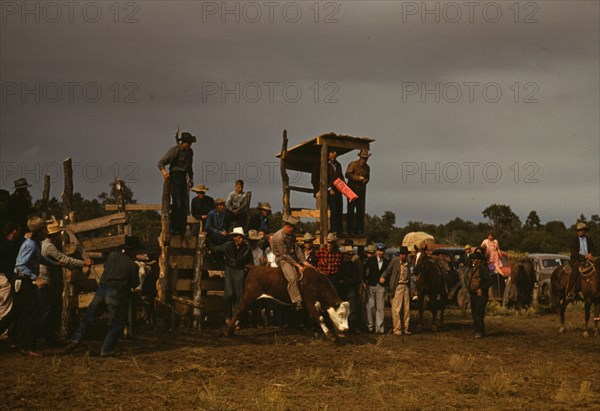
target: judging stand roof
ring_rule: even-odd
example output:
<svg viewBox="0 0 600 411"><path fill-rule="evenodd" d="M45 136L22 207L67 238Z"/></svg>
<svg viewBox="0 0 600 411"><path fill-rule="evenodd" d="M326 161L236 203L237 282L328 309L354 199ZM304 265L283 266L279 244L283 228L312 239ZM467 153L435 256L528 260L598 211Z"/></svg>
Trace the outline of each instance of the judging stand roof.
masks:
<svg viewBox="0 0 600 411"><path fill-rule="evenodd" d="M311 173L316 164L320 163L321 150L321 146L326 143L329 147L334 148L339 156L354 150L369 149L371 143L376 140L368 137L356 137L345 135L338 135L334 133L327 133L299 144L287 150L286 165L286 169L304 172ZM276 157L281 158L281 152Z"/></svg>

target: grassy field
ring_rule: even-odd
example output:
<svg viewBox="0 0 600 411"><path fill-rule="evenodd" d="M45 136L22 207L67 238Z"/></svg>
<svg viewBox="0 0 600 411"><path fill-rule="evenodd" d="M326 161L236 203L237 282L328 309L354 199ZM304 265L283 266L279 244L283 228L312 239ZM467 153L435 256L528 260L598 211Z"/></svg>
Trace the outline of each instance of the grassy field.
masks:
<svg viewBox="0 0 600 411"><path fill-rule="evenodd" d="M106 359L97 357L101 339L88 340L81 350L67 356L60 356L60 348L44 350L46 356L41 359L25 358L9 347L7 341L0 342L0 409L155 410L410 410L425 409L597 409L600 399L600 337L583 338L583 313L580 305L567 312L567 333L560 335L555 314L530 310L518 313L490 304L486 323L488 336L480 340L474 339L470 319L462 316L459 310L448 310L445 329L437 332L425 331L402 337L369 334L349 335L334 344L322 338L314 339L311 331L295 329L245 329L234 337L225 337L221 328L209 329L202 334L190 333L155 334L148 332L132 340L119 343L124 356ZM388 329L392 322L387 318Z"/></svg>

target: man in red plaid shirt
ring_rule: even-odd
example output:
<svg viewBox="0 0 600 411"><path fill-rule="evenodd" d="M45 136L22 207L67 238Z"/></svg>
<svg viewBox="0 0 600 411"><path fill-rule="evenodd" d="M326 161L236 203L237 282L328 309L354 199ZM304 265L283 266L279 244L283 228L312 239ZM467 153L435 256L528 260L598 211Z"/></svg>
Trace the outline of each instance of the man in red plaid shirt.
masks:
<svg viewBox="0 0 600 411"><path fill-rule="evenodd" d="M342 255L337 246L337 239L335 233L329 233L326 239L327 245L316 252L316 256L318 260L317 267L318 271L328 276L329 280L333 283L335 274L337 274L342 261Z"/></svg>

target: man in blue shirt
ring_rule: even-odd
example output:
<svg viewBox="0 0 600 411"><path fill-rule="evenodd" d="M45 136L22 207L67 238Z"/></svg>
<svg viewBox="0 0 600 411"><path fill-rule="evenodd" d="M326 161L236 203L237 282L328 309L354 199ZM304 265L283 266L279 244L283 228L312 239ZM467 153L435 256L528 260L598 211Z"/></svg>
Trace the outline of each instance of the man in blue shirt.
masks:
<svg viewBox="0 0 600 411"><path fill-rule="evenodd" d="M22 353L30 356L41 357L42 355L36 351L37 335L39 326L40 312L36 288L44 287L45 283L40 276L40 264L53 265L56 264L41 255L41 243L47 236L48 231L45 223L39 216L28 218L27 225L30 234L24 241L19 250L14 271L15 275L15 291L16 323L21 332L22 342Z"/></svg>
<svg viewBox="0 0 600 411"><path fill-rule="evenodd" d="M222 197L215 200L215 208L208 213L206 221L205 230L207 234L208 245L222 245L228 240L228 230L230 223L230 216L224 211L225 207L225 201Z"/></svg>

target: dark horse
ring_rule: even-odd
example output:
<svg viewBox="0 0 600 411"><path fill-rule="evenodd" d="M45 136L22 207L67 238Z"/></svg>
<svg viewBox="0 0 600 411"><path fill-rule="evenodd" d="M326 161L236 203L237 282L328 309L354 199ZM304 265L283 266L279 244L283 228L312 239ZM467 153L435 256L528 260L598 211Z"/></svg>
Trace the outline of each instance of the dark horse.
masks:
<svg viewBox="0 0 600 411"><path fill-rule="evenodd" d="M505 289L503 301L503 306L508 307L513 306L519 309L532 305L534 288L537 281L535 270L530 258L523 258L512 264L510 276Z"/></svg>
<svg viewBox="0 0 600 411"><path fill-rule="evenodd" d="M416 282L415 283L418 295L419 315L420 327L423 328L423 313L425 309L425 298L429 299L429 306L432 313L432 329L434 332L437 328L436 320L437 318L437 311L440 310L440 327L443 327L444 313L448 293L446 284L445 273L441 266L437 262L433 261L432 257L427 255L421 255L415 267Z"/></svg>
<svg viewBox="0 0 600 411"><path fill-rule="evenodd" d="M594 335L598 336L598 321L597 319L600 315L600 258L596 258L593 263L589 265L587 269L580 271L578 283L584 298L585 313L584 336L589 337L588 326L592 304L594 304ZM556 268L551 275L551 280L552 298L557 310L560 321L559 333L565 332L565 313L568 302L566 298L566 291L569 281L569 275L571 271L571 265L565 264ZM579 270L579 265L574 268Z"/></svg>

